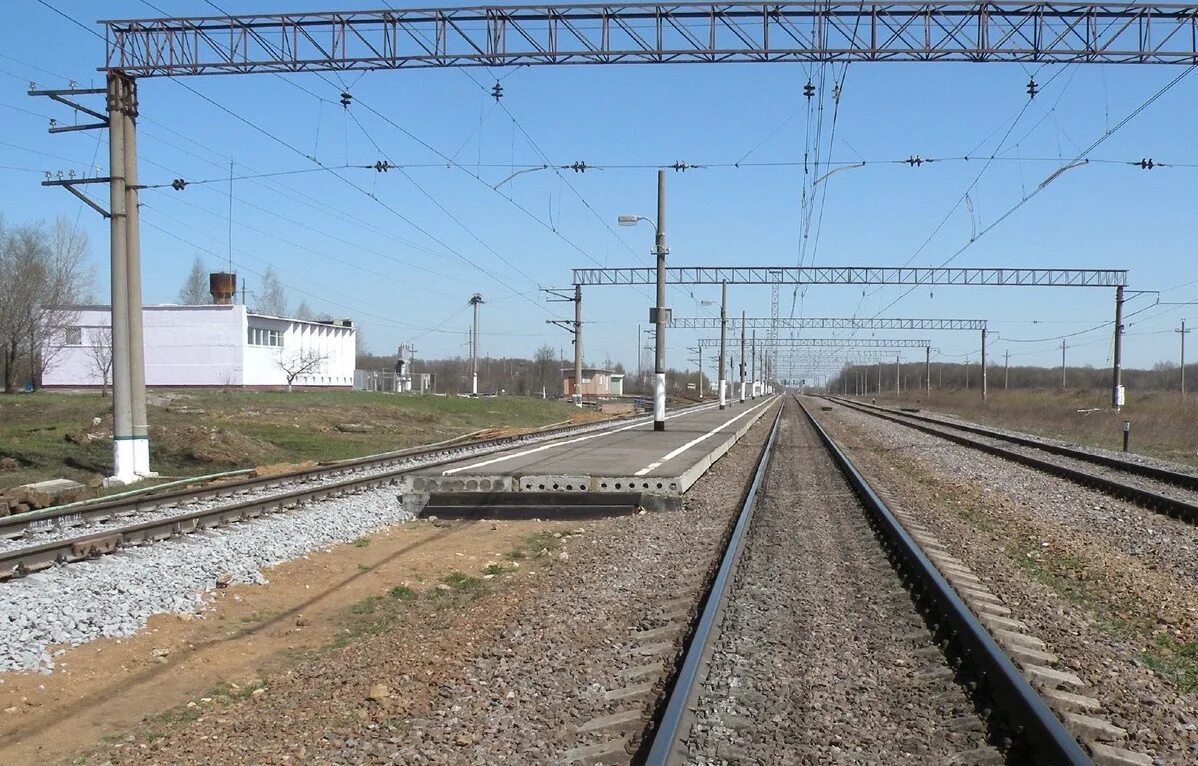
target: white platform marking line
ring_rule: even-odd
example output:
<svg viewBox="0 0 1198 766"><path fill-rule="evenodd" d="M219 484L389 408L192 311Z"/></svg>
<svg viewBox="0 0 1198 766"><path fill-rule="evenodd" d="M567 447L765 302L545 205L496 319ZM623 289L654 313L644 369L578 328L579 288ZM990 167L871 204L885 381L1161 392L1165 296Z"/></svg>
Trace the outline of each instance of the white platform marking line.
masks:
<svg viewBox="0 0 1198 766"><path fill-rule="evenodd" d="M628 430L648 424L647 420L608 430L603 430L564 441L552 442L509 455L504 455L457 468L448 469L442 472L443 476L481 467L541 452L550 449L580 442ZM716 405L707 405L666 416L668 419L681 417L709 410Z"/></svg>
<svg viewBox="0 0 1198 766"><path fill-rule="evenodd" d="M751 408L728 420L704 434L679 447L662 457L659 461L652 463L633 474L639 477L653 470L701 442L709 438L738 420L750 414L759 408L772 402L772 398Z"/></svg>

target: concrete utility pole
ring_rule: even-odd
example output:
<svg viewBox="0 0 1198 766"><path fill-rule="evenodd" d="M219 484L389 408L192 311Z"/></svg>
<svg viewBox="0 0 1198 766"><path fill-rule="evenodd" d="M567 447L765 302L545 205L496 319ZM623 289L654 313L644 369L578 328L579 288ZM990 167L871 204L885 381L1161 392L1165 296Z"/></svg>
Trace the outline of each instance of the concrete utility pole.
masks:
<svg viewBox="0 0 1198 766"><path fill-rule="evenodd" d="M879 395L882 391L882 365L880 361L877 364L877 384L876 391Z"/></svg>
<svg viewBox="0 0 1198 766"><path fill-rule="evenodd" d="M900 380L901 376L901 355L896 355L896 376L895 391L897 397L901 392L901 384Z"/></svg>
<svg viewBox="0 0 1198 766"><path fill-rule="evenodd" d="M988 396L987 358L986 351L987 331L984 327L981 332L981 385L983 401L987 400Z"/></svg>
<svg viewBox="0 0 1198 766"><path fill-rule="evenodd" d="M1124 287L1119 285L1116 289L1116 303L1113 352L1112 385L1112 406L1117 411L1122 407L1124 399L1123 387L1121 381L1121 364L1122 352Z"/></svg>
<svg viewBox="0 0 1198 766"><path fill-rule="evenodd" d="M698 386L698 395L700 402L703 398L703 377L702 354L703 348L701 344L697 347Z"/></svg>
<svg viewBox="0 0 1198 766"><path fill-rule="evenodd" d="M666 245L665 170L661 168L658 172L658 192L655 247L656 255L656 309L655 313L656 333L655 360L654 425L654 431L664 431L666 415L665 332L667 322L665 269L668 250Z"/></svg>
<svg viewBox="0 0 1198 766"><path fill-rule="evenodd" d="M582 401L581 383L582 379L583 344L582 300L581 285L574 285L574 292L575 316L574 323L574 329L575 357L574 361L575 389L573 400L575 405L581 407Z"/></svg>
<svg viewBox="0 0 1198 766"><path fill-rule="evenodd" d="M929 396L931 392L930 365L930 361L931 347L929 346L925 348L925 367L926 389Z"/></svg>
<svg viewBox="0 0 1198 766"><path fill-rule="evenodd" d="M1004 390L1009 389L1009 349L1004 352Z"/></svg>
<svg viewBox="0 0 1198 766"><path fill-rule="evenodd" d="M471 391L472 395L477 396L478 372L479 327L478 323L479 313L479 305L485 302L480 293L475 293L468 302L473 308L473 328L471 338L470 350L471 354ZM576 379L576 388L578 383Z"/></svg>
<svg viewBox="0 0 1198 766"><path fill-rule="evenodd" d="M719 409L726 409L726 392L727 382L725 377L726 363L726 340L727 318L727 285L726 281L722 283L721 290L720 335L720 348L717 373L719 390L718 398L719 402Z"/></svg>
<svg viewBox="0 0 1198 766"><path fill-rule="evenodd" d="M741 331L740 344L739 366L740 380L740 403L746 402L746 367L745 363L746 345L745 317L746 312L742 310L742 321L740 327Z"/></svg>
<svg viewBox="0 0 1198 766"><path fill-rule="evenodd" d="M752 334L751 357L750 379L751 383L751 390L750 394L751 398L755 399L758 392L756 361L757 353L756 330L754 329Z"/></svg>
<svg viewBox="0 0 1198 766"><path fill-rule="evenodd" d="M1185 321L1186 320L1182 319L1180 329L1174 331L1180 334L1180 384L1181 396L1184 401L1186 397L1185 354L1185 335L1192 330L1186 330Z"/></svg>

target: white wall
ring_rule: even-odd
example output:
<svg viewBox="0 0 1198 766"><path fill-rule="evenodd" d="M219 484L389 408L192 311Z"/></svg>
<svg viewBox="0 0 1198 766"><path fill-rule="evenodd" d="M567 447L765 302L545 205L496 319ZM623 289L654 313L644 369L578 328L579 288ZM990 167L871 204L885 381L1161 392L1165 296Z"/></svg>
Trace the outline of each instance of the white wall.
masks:
<svg viewBox="0 0 1198 766"><path fill-rule="evenodd" d="M220 386L241 384L241 359L245 338L242 329L245 306L148 306L143 311L143 330L145 343L146 384L156 386ZM94 361L92 347L100 343L99 332L110 326L111 316L109 307L84 307L79 310L76 325L83 328L82 346L64 346L58 353L43 380L45 386L100 386L102 379Z"/></svg>
<svg viewBox="0 0 1198 766"><path fill-rule="evenodd" d="M335 326L322 323L249 314L242 338L248 338L248 330L255 327L281 331L283 347L247 345L245 349L244 384L252 386L285 386L287 381L281 362L291 364L304 354L315 353L322 357L322 361L312 370L296 378L294 386L329 386L352 387L356 355L356 331L352 328Z"/></svg>
<svg viewBox="0 0 1198 766"><path fill-rule="evenodd" d="M249 314L244 306L147 306L143 312L147 386L286 386L286 375L278 361L291 359L311 349L325 357L317 368L295 380L297 386L352 386L356 354L356 331L351 328ZM92 347L100 341L99 333L111 323L109 307L81 307L75 326L82 328L82 346L62 346L44 377L44 386L99 386L102 381L93 358ZM249 327L276 329L282 334L283 347L249 346Z"/></svg>

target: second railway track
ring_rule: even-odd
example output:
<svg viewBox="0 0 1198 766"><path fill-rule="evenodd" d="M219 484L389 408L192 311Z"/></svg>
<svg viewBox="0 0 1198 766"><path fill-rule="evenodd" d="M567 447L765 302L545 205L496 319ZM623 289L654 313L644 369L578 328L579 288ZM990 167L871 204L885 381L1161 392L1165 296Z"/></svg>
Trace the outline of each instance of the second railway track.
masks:
<svg viewBox="0 0 1198 766"><path fill-rule="evenodd" d="M217 485L39 511L0 518L0 581L50 566L92 558L133 545L139 545L288 510L304 504L394 484L400 476L416 468L433 466L522 444L610 428L646 417L635 416L598 423L572 426L464 444L435 446L340 462L308 470Z"/></svg>
<svg viewBox="0 0 1198 766"><path fill-rule="evenodd" d="M1198 524L1198 475L1114 457L1034 438L969 424L959 423L835 397L828 397L829 401L867 415L880 418L973 449L1028 466L1193 524Z"/></svg>

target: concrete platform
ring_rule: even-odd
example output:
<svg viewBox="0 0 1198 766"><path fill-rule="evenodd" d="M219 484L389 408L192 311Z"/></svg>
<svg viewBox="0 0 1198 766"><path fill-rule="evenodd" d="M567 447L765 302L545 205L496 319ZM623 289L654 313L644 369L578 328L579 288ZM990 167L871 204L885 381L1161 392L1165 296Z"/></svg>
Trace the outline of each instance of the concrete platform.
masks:
<svg viewBox="0 0 1198 766"><path fill-rule="evenodd" d="M777 402L777 397L760 397L742 404L736 403L721 411L715 403L669 414L665 432L654 432L651 418L590 433L512 449L413 472L401 480L401 495L418 513L431 493L496 492L616 493L639 492L671 496L681 495Z"/></svg>

